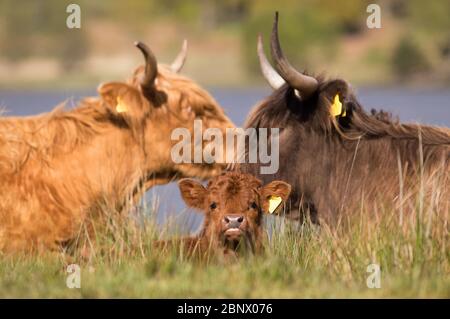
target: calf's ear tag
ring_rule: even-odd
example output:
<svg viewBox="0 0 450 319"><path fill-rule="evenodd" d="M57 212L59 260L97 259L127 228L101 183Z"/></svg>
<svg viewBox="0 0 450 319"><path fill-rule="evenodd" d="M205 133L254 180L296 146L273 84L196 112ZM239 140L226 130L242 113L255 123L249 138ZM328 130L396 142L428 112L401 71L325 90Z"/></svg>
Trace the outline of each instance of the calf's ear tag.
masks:
<svg viewBox="0 0 450 319"><path fill-rule="evenodd" d="M269 208L268 210L270 214L273 214L275 211L280 205L282 201L281 197L277 196L270 196L269 201Z"/></svg>
<svg viewBox="0 0 450 319"><path fill-rule="evenodd" d="M340 116L345 117L346 115L345 109L343 112L343 106L340 100L339 94L336 94L334 98L333 103L331 106L331 114L336 117L336 116Z"/></svg>
<svg viewBox="0 0 450 319"><path fill-rule="evenodd" d="M124 103L120 97L117 98L116 112L119 113L125 113L129 110L128 109L125 103Z"/></svg>

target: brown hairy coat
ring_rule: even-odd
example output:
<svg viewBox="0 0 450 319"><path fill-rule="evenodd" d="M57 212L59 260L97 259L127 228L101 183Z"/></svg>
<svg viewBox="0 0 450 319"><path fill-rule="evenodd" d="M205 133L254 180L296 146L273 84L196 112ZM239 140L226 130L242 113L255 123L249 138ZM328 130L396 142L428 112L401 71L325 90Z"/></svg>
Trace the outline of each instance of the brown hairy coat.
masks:
<svg viewBox="0 0 450 319"><path fill-rule="evenodd" d="M75 238L87 219L101 212L101 207L107 206L121 211L132 196L136 197L151 186L184 177L210 178L220 173L223 164L175 164L171 159L171 147L177 142L171 140L171 132L174 128L183 127L193 133L193 119L200 118L203 122L203 128L216 127L224 130L233 125L213 98L193 81L175 73L168 67L160 65L150 92L143 92L141 85L144 67L138 68L128 83L116 82L103 84L98 89L99 97L83 99L74 109L66 110L63 105L56 107L52 112L30 117L0 117L0 251L9 252L29 250L54 249ZM119 103L126 106L126 112L117 108Z"/></svg>
<svg viewBox="0 0 450 319"><path fill-rule="evenodd" d="M263 186L260 180L249 174L234 172L226 172L215 178L210 180L206 188L199 182L189 179L184 179L179 182L180 191L184 201L188 206L203 212L205 218L202 228L197 236L184 238L167 242L158 242L158 246L179 244L190 254L198 254L202 255L208 252L222 256L235 256L244 252L258 253L262 251L263 235L263 214L268 212L270 196L279 196L283 202L289 197L290 187L287 183L279 181L273 181Z"/></svg>
<svg viewBox="0 0 450 319"><path fill-rule="evenodd" d="M287 217L300 221L308 214L314 223L322 219L333 222L341 218L341 212L345 210L349 211L363 207L378 205L382 206L384 201L400 203L400 192L407 193L420 187L420 178L426 184L432 178L438 177L446 193L442 195L442 205L449 205L450 139L450 129L414 124L401 124L384 111L367 114L358 102L349 85L340 79L331 81L321 81L317 90L308 100L303 101L295 94L294 89L286 85L276 91L253 110L246 121L245 127L263 128L280 127L280 169L275 175L259 175L259 164L242 164L240 170L254 174L266 182L273 180L284 180L291 185L292 189ZM334 117L329 113L335 94L339 95L346 113L345 117Z"/></svg>
<svg viewBox="0 0 450 319"><path fill-rule="evenodd" d="M260 175L259 163L241 165L240 170L254 174L266 182L273 180L284 180L292 186L287 217L300 221L307 217L317 224L321 219L335 224L350 212L363 211L375 212L393 203L403 208L406 199L433 196L432 202L442 206L444 212L448 211L450 196L450 129L414 124L401 124L383 111L367 114L357 100L350 85L342 80L326 80L297 71L284 56L278 36L278 13L275 13L270 46L274 67L269 63L263 49L262 36L258 38L257 50L262 72L275 91L251 112L246 122L246 128L280 128L280 138L279 171L272 175ZM269 146L270 135L266 141Z"/></svg>

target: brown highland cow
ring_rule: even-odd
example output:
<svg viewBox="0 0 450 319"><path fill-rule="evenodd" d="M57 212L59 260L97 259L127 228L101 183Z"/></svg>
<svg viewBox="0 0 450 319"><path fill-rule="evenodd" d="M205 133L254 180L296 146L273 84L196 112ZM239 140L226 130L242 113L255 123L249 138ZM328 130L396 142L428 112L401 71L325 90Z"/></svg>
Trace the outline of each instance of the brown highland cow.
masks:
<svg viewBox="0 0 450 319"><path fill-rule="evenodd" d="M99 97L83 99L74 109L66 110L61 105L49 113L27 117L0 117L0 251L55 249L71 240L76 236L84 222L105 205L121 210L130 198L156 184L163 184L178 178L187 177L209 178L220 173L224 164L175 164L171 159L171 148L175 142L170 139L173 128L183 127L192 132L194 119L202 119L204 129L211 127L224 129L234 126L213 98L193 81L178 74L186 58L187 43L185 41L182 51L171 66L158 65L155 56L147 46L141 43L135 43L145 57L146 65L138 68L128 82L112 82L101 85L98 89Z"/></svg>
<svg viewBox="0 0 450 319"><path fill-rule="evenodd" d="M343 80L328 80L303 74L292 67L282 52L278 36L278 14L276 14L271 37L271 52L274 64L273 69L264 54L261 36L258 40L258 51L262 72L275 91L252 110L246 121L246 128L280 128L279 143L279 169L276 174L268 175L260 174L260 163L239 165L241 171L254 174L265 183L275 180L283 180L293 186L286 217L296 220L302 220L308 215L316 224L322 219L333 223L346 215L341 213L363 209L373 211L389 203L399 207L415 194L436 196L434 201L448 211L450 196L449 184L450 164L450 130L446 128L400 123L383 111L367 113L359 103L350 85ZM269 145L270 135L267 139Z"/></svg>

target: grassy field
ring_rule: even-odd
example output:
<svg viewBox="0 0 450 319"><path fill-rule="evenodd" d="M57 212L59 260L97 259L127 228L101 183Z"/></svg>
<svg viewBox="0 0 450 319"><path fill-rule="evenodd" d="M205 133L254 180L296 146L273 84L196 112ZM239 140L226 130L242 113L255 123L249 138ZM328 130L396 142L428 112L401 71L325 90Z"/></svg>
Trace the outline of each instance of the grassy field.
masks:
<svg viewBox="0 0 450 319"><path fill-rule="evenodd" d="M387 211L380 209L375 213L361 212L342 222L340 226L331 228L324 226L320 228L306 224L301 227L275 217L269 222L267 248L264 255L243 257L238 261L225 263L213 257L203 260L186 258L178 248L163 252L154 249L152 244L161 234L161 230L157 231L151 218L145 217L146 222L136 227L136 219L105 218L102 223L105 227L98 233L95 246L91 251L90 257L81 258L81 249L76 250L72 255L53 253L37 256L0 257L0 297L52 297L75 298L135 297L216 298L268 298L403 297L411 298L422 297L450 298L450 252L448 244L448 206L445 201L425 203L418 200L415 205ZM69 289L66 285L66 266L70 263L78 263L81 269L81 289ZM366 282L371 273L367 272L367 266L373 262L381 266L381 287L369 289Z"/></svg>

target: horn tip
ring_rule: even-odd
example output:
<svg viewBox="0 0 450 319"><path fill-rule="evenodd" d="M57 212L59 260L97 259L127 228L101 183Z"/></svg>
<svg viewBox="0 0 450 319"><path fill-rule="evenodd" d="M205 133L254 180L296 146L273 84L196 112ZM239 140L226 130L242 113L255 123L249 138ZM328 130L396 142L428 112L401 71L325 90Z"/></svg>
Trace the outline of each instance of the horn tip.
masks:
<svg viewBox="0 0 450 319"><path fill-rule="evenodd" d="M182 45L182 50L187 51L188 47L188 40L186 39L184 39Z"/></svg>
<svg viewBox="0 0 450 319"><path fill-rule="evenodd" d="M258 51L261 50L262 50L263 44L263 39L261 34L259 33L257 37L257 47Z"/></svg>
<svg viewBox="0 0 450 319"><path fill-rule="evenodd" d="M273 32L278 29L278 25L279 13L277 10L275 13L273 24L272 31Z"/></svg>

